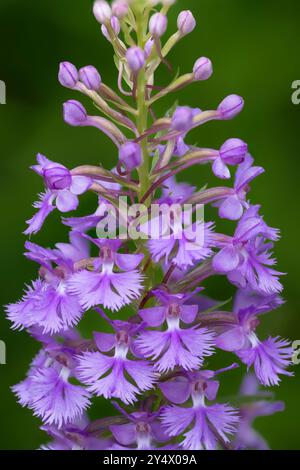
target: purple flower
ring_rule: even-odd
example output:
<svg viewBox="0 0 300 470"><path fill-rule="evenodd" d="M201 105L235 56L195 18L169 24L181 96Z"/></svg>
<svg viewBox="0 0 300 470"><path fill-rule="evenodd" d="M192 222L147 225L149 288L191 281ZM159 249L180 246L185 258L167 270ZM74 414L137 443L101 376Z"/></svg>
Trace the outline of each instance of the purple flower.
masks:
<svg viewBox="0 0 300 470"><path fill-rule="evenodd" d="M279 305L281 301L275 296L267 297L253 298L252 304L246 292L246 307L243 292L240 292L235 305L234 316L235 322L223 327L221 332L215 341L217 346L223 350L235 352L242 361L249 369L253 364L255 373L259 381L265 386L278 385L280 381L279 374L290 376L294 374L285 370L292 362L292 358L293 350L289 342L278 337L274 338L270 337L264 341L260 341L256 334L256 330L259 324L259 316Z"/></svg>
<svg viewBox="0 0 300 470"><path fill-rule="evenodd" d="M192 407L184 407L172 405L163 409L161 415L162 423L170 437L178 436L184 433L181 445L184 449L191 450L216 450L220 441L225 443L229 442L228 435L235 433L237 424L239 420L237 410L226 404L217 404L208 406L205 402L206 400L215 400L219 386L219 381L213 380L215 373L211 371L204 371L202 372L192 373L169 380L160 384L160 388L167 399L177 405L185 403L191 396L192 400Z"/></svg>
<svg viewBox="0 0 300 470"><path fill-rule="evenodd" d="M93 433L88 431L88 420L83 418L76 420L70 424L62 427L58 429L54 426L45 425L40 428L46 432L53 440L47 444L42 446L40 450L104 450L110 447L113 441L109 438L98 438L93 436Z"/></svg>
<svg viewBox="0 0 300 470"><path fill-rule="evenodd" d="M266 242L267 239L275 241L279 238L278 230L268 227L258 213L260 206L251 206L246 212L238 224L237 228L233 237L224 237L220 242L221 250L213 257L213 266L216 272L227 275L229 281L241 288L249 287L255 291L262 294L267 295L280 292L283 288L278 279L278 277L282 274L272 268L276 261L271 258L270 250L273 244Z"/></svg>
<svg viewBox="0 0 300 470"><path fill-rule="evenodd" d="M99 351L91 352L86 352L78 357L78 362L77 373L80 380L88 386L88 390L92 393L107 398L113 397L118 398L127 404L132 403L137 399L136 395L142 391L152 388L156 376L150 363L143 360L132 360L127 357L129 353L135 355L134 342L134 338L137 332L137 327L129 323L120 321L110 322L115 331L115 334L103 333L94 333L94 339ZM110 352L114 355L102 354ZM127 380L129 375L131 381Z"/></svg>
<svg viewBox="0 0 300 470"><path fill-rule="evenodd" d="M150 222L152 238L148 242L148 247L154 261L158 262L164 258L165 265L169 263L169 259L172 258L172 263L180 268L186 269L188 267L192 266L198 261L204 260L212 255L212 248L214 245L214 239L213 234L214 224L211 222L206 223L199 221L190 226L185 227L185 223L183 218L187 216L187 211L183 215L181 207L172 206L173 218L162 215L152 219Z"/></svg>
<svg viewBox="0 0 300 470"><path fill-rule="evenodd" d="M231 220L239 220L243 214L244 210L248 208L249 204L246 199L248 193L250 189L249 185L251 181L264 172L264 168L260 167L252 166L253 162L253 158L248 154L245 158L243 163L240 164L236 172L234 186L232 194L218 204L219 208L219 217Z"/></svg>
<svg viewBox="0 0 300 470"><path fill-rule="evenodd" d="M230 172L227 165L234 165L241 164L244 160L248 151L248 147L246 143L239 139L228 139L222 146L219 153L219 157L215 159L212 167L214 174L218 177L222 179L226 179L230 178Z"/></svg>
<svg viewBox="0 0 300 470"><path fill-rule="evenodd" d="M235 447L238 448L256 450L269 450L269 446L265 440L253 427L253 422L257 417L270 416L284 410L285 406L283 402L270 400L272 397L272 393L259 390L257 379L254 374L247 374L244 378L240 392L243 402L240 408L241 417L235 443ZM256 401L250 401L253 396L257 397ZM247 402L247 397L249 397L249 402Z"/></svg>
<svg viewBox="0 0 300 470"><path fill-rule="evenodd" d="M99 257L94 259L93 264L94 271L89 271L84 269L72 275L68 280L68 292L78 297L80 304L85 310L97 305L102 305L106 308L115 311L128 304L133 300L139 297L142 288L142 283L143 277L137 269L144 255L124 254L119 254L117 250L121 247L121 242L117 240L95 240L89 237L88 239L100 248L100 252ZM121 270L116 272L117 269Z"/></svg>
<svg viewBox="0 0 300 470"><path fill-rule="evenodd" d="M136 342L142 355L155 361L155 366L159 372L163 373L172 370L177 366L179 366L186 370L191 370L199 368L202 364L205 357L213 354L213 339L214 335L206 328L199 328L199 326L189 326L195 322L198 311L198 305L184 305L192 295L172 294L159 290L153 291L157 298L161 302L162 306L147 308L139 310L139 314L148 327L153 328L160 328L160 330L148 330L141 333ZM167 329L161 330L161 327L166 323Z"/></svg>
<svg viewBox="0 0 300 470"><path fill-rule="evenodd" d="M62 330L66 330L78 323L84 311L78 302L77 297L67 291L67 279L74 270L74 264L77 260L87 257L88 249L86 243L79 235L74 233L70 235L71 240L71 244L57 244L55 250L45 249L27 241L25 245L28 250L26 256L30 259L40 264L41 266L39 279L33 282L27 289L22 299L18 302L7 306L7 316L13 324L13 328L28 328L34 326L40 326L45 334L49 333L54 334Z"/></svg>
<svg viewBox="0 0 300 470"><path fill-rule="evenodd" d="M110 449L115 450L128 449L147 450L158 449L157 444L162 444L169 440L169 436L163 430L157 418L157 413L135 412L130 415L124 413L129 422L125 424L115 424L110 426L109 428L118 444L114 446Z"/></svg>
<svg viewBox="0 0 300 470"><path fill-rule="evenodd" d="M126 170L130 172L135 169L141 166L142 162L142 150L140 145L134 142L127 142L121 146L119 150L119 161L125 166Z"/></svg>
<svg viewBox="0 0 300 470"><path fill-rule="evenodd" d="M88 190L92 183L91 179L84 176L73 176L69 170L61 164L50 161L44 156L38 153L37 158L38 165L31 167L35 172L44 178L46 189L45 193L40 194L40 200L34 203L34 207L39 210L31 219L27 221L28 227L24 233L28 235L39 231L48 215L53 211L55 207L61 212L65 213L76 209L79 203L78 196L82 194Z"/></svg>
<svg viewBox="0 0 300 470"><path fill-rule="evenodd" d="M96 210L93 214L81 217L62 218L62 223L72 228L72 230L79 232L85 232L93 228L97 227L98 223L104 218L106 214L108 209L111 205L109 201L102 196L99 196L98 201L98 206ZM109 190L119 191L121 188L118 183L111 183L103 181L102 184L103 187ZM111 171L115 174L115 168Z"/></svg>
<svg viewBox="0 0 300 470"><path fill-rule="evenodd" d="M46 425L54 425L59 428L73 422L82 416L83 412L90 406L90 395L83 387L71 384L69 378L72 372L69 367L61 364L42 351L37 357L31 367L25 380L12 388L22 406L27 406L32 409L35 415L41 418ZM60 359L61 361L63 356L61 352Z"/></svg>
<svg viewBox="0 0 300 470"><path fill-rule="evenodd" d="M149 236L148 247L154 261L158 262L164 258L164 262L167 267L170 257L172 257L172 263L181 269L186 269L199 261L211 256L214 243L214 233L213 235L214 224L210 222L206 223L200 220L192 224L192 213L187 210L182 212L183 202L191 196L195 188L190 185L183 183L177 183L174 177L167 179L162 192L162 197L156 202L160 204L160 210L159 214L155 214L150 221L146 225L141 227Z"/></svg>
<svg viewBox="0 0 300 470"><path fill-rule="evenodd" d="M181 106L177 107L173 115L172 120L172 124L171 124L173 129L180 132L186 132L190 130L192 128L193 124L193 120L194 114L192 108L184 106L184 107Z"/></svg>
<svg viewBox="0 0 300 470"><path fill-rule="evenodd" d="M162 191L162 197L157 201L161 204L168 204L170 205L178 203L182 203L190 197L194 192L196 188L188 183L177 182L175 177L169 177L164 183Z"/></svg>
<svg viewBox="0 0 300 470"><path fill-rule="evenodd" d="M186 106L184 107L178 107L173 114L174 122L172 118L173 123L179 120L178 117L181 118L183 114L182 109L184 110L185 121L184 124L185 130L180 130L182 131L176 130L174 136L170 134L170 139L174 137L175 143L175 147L173 153L174 157L181 157L188 153L192 148L192 147L186 144L184 140L188 132L193 129L194 124L192 120L190 127L187 128L187 124L190 119L191 112L194 119L202 111L198 108L190 108ZM160 154L162 155L165 149L165 145L159 145ZM179 109L178 115L177 113L177 109Z"/></svg>

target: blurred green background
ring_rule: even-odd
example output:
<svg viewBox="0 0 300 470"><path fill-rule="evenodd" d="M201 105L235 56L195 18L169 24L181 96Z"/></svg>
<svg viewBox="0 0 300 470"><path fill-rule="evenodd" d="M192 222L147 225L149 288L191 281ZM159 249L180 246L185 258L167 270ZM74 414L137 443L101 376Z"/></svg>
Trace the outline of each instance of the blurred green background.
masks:
<svg viewBox="0 0 300 470"><path fill-rule="evenodd" d="M266 222L282 229L282 239L276 248L280 269L289 274L284 279L286 304L277 312L265 317L261 332L300 340L299 293L299 190L300 150L299 145L300 107L291 103L291 83L300 78L299 30L300 18L300 1L278 2L271 0L250 1L232 0L179 0L171 12L169 30L174 32L177 13L182 9L192 8L198 22L198 29L179 44L169 59L184 72L190 71L196 58L202 55L210 57L214 64L214 75L209 81L195 84L175 97L165 99L156 110L163 112L177 97L180 103L211 110L229 93L239 93L246 99L245 111L234 121L210 123L194 132L189 142L205 147L219 147L228 137L239 137L247 141L257 163L268 170L253 184L252 201L263 205ZM1 305L16 300L21 296L24 283L36 277L36 266L22 258L25 222L32 214L31 204L42 187L40 179L27 168L35 162L35 154L39 152L70 167L85 163L97 164L101 162L110 168L116 163L116 152L110 142L95 129L68 127L61 118L62 103L69 98L81 99L76 93L62 88L57 81L58 63L63 60L69 60L79 66L90 64L97 66L105 83L116 85L116 75L109 43L102 37L99 26L91 14L91 0L0 0L0 35L1 43L0 78L7 84L7 105L0 105L1 193L1 248ZM0 365L0 405L1 427L0 449L35 449L48 438L39 429L39 421L33 418L30 411L19 406L9 388L24 377L29 363L39 346L25 333L12 332L3 314L0 320L0 338L7 344L7 365ZM265 436L273 449L300 449L299 418L300 366L294 366L295 378L284 379L276 392L277 397L286 401L286 412L258 420L256 426ZM66 240L67 230L59 224L59 215L53 214L47 221L42 232L33 240L48 246ZM185 176L200 188L206 183L217 184L208 170L194 169ZM210 294L219 299L227 299L232 291L224 279L207 288ZM223 394L231 393L238 389L241 371L233 371L222 388ZM81 203L80 213L89 213L93 211L94 197L84 197ZM109 414L110 409L104 400L98 400L92 415ZM163 70L158 79L163 84L168 82L169 76ZM225 366L233 358L229 355L221 360ZM89 110L91 106L83 99Z"/></svg>

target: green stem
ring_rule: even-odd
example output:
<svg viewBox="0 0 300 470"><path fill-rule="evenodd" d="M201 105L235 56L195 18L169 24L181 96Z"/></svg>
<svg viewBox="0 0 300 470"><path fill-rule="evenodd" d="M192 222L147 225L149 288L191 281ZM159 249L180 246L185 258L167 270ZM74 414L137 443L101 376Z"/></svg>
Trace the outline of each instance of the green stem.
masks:
<svg viewBox="0 0 300 470"><path fill-rule="evenodd" d="M147 83L146 80L145 69L143 68L139 73L137 81L137 107L138 113L136 121L138 131L141 136L144 133L148 126L148 109L145 92ZM148 191L150 184L149 174L150 172L150 167L149 156L146 139L141 142L143 157L143 163L139 169L140 189L140 198ZM145 34L147 23L147 15L144 15L143 9L139 9L137 12L137 41L140 48L144 49L145 43Z"/></svg>

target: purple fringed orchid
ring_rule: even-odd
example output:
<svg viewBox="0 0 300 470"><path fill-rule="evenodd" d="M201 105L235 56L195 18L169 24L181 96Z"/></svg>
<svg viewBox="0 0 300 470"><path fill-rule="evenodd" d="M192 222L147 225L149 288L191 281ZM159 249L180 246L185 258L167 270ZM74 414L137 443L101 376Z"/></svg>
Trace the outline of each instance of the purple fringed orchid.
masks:
<svg viewBox="0 0 300 470"><path fill-rule="evenodd" d="M139 310L139 314L145 323L149 328L159 328L159 330L151 329L142 332L137 340L137 344L142 354L154 360L156 369L161 373L171 371L177 366L181 367L185 370L191 370L198 369L203 363L204 357L213 354L213 333L206 328L199 328L199 326L191 326L195 322L199 307L196 305L186 305L186 302L195 294L193 293L187 295L179 294L170 294L161 290L157 290L153 292L162 305L157 307L147 308ZM160 328L166 323L167 329L163 330Z"/></svg>
<svg viewBox="0 0 300 470"><path fill-rule="evenodd" d="M41 350L34 360L24 381L12 387L13 392L17 395L18 399L22 406L26 406L33 410L34 415L40 417L46 425L52 426L53 425L59 428L75 421L82 416L84 412L90 405L90 394L84 387L72 384L69 380L74 373L75 362L73 357L74 351L66 350L53 342L47 345L46 350Z"/></svg>
<svg viewBox="0 0 300 470"><path fill-rule="evenodd" d="M282 290L282 286L279 281L279 276L283 274L273 269L276 262L272 257L270 250L273 246L272 242L267 242L267 240L276 241L279 237L278 229L269 228L264 221L262 217L258 214L260 206L251 206L245 213L239 222L233 237L223 236L219 237L219 245L221 249L213 258L213 266L216 272L222 274L226 274L229 280L234 284L241 288L250 288L255 291L264 295L269 295L274 293L278 293Z"/></svg>
<svg viewBox="0 0 300 470"><path fill-rule="evenodd" d="M30 242L26 242L25 246L28 251L24 255L29 259L34 261L40 265L39 278L28 287L21 301L7 306L7 316L12 322L14 328L22 329L37 326L43 329L44 334L51 333L51 334L66 330L76 325L84 312L76 296L70 294L67 288L67 281L70 275L74 273L76 262L88 256L89 250L87 243L79 234L70 232L70 244L62 243L57 244L55 249L46 249Z"/></svg>
<svg viewBox="0 0 300 470"><path fill-rule="evenodd" d="M152 366L149 362L137 359L133 360L128 358L128 354L136 355L135 349L135 337L140 327L127 322L117 321L111 321L111 325L115 331L115 334L105 333L94 333L94 340L99 351L87 352L78 357L77 373L80 380L87 385L89 392L107 398L118 398L126 404L132 403L137 400L136 395L141 392L152 388L153 384L157 377ZM129 375L130 382L127 377Z"/></svg>
<svg viewBox="0 0 300 470"><path fill-rule="evenodd" d="M200 56L184 75L173 75L165 87L155 81L160 64L174 71L168 56L177 43L194 30L197 22L189 10L179 12L175 33L167 38L168 12L174 1L130 0L95 0L93 13L113 51L117 74L117 88L102 81L106 74L90 64L79 69L67 60L59 65L58 81L72 93L80 93L94 104L98 115L90 115L81 102L71 98L63 104L63 120L77 132L88 126L94 132L101 132L113 142L115 148L108 157L110 170L105 168L100 144L99 165L84 161L81 166L70 169L39 154L32 169L43 178L45 189L34 204L37 211L27 223L25 234L31 236L39 232L48 216L57 208L64 226L69 232L69 242L52 244L53 248L44 248L31 241L25 243L27 258L38 265L38 277L26 286L22 300L5 307L13 329L25 329L41 346L24 380L11 388L20 404L32 410L51 440L40 449L51 450L180 450L267 448L267 443L252 428L253 419L283 410L282 402L267 402L268 395L249 379L232 403L240 403L239 408L232 407L219 393L219 374L237 368L238 363L213 373L211 355L216 354L219 361L229 351L235 354L243 369L253 367L257 380L264 386L278 385L282 376L291 376L292 349L289 342L277 336L261 340L257 330L263 316L281 305L282 286L272 253L273 245L279 238L279 231L268 226L260 214L260 206L251 204L249 196L251 182L265 171L255 164L247 144L239 138L228 138L219 149L194 146L189 140L191 131L211 121L225 121L235 118L244 108L244 99L232 93L210 109L191 108L178 102L178 90L211 78L214 66L209 58ZM238 290L233 307L223 311L228 302L215 286L214 300L202 294L204 281L223 274ZM218 232L218 219L206 221L204 211L208 206L217 207L219 218L237 222L230 235ZM105 405L102 419L89 420L88 409L98 397L110 402L116 410L112 417ZM217 182L231 179L231 167L236 167L233 185L208 187L199 173L203 165L208 165ZM88 191L94 195L94 205L85 216L75 212L71 217L64 214L78 208L80 195ZM156 103L173 92L177 101L164 116L156 116ZM182 181L182 173L189 168L199 174L199 188Z"/></svg>
<svg viewBox="0 0 300 470"><path fill-rule="evenodd" d="M260 322L259 317L282 303L275 295L268 297L255 297L247 295L247 292L240 291L236 299L234 309L234 323L224 327L224 330L215 340L217 346L223 350L235 352L237 355L248 367L254 366L254 370L257 377L261 384L267 386L278 385L280 381L279 375L285 375L289 376L294 375L286 370L292 363L291 359L293 350L289 342L278 337L274 338L270 337L262 342L256 335L256 330Z"/></svg>
<svg viewBox="0 0 300 470"><path fill-rule="evenodd" d="M98 206L96 210L93 214L81 217L72 217L68 218L64 217L62 220L63 224L69 227L74 231L81 232L86 232L92 229L97 227L97 226L105 216L106 212L109 208L109 201L102 196L99 196L98 201ZM119 191L121 188L118 183L114 183L102 182L103 187L108 190ZM111 171L115 173L115 168Z"/></svg>
<svg viewBox="0 0 300 470"><path fill-rule="evenodd" d="M239 139L228 139L222 146L220 150L219 155L214 161L212 168L214 175L222 179L227 179L231 177L230 172L228 168L229 165L235 166L240 164L244 162L248 149L247 144Z"/></svg>
<svg viewBox="0 0 300 470"><path fill-rule="evenodd" d="M38 153L37 158L38 165L33 166L32 169L39 175L43 177L46 189L45 193L40 193L40 200L34 203L34 207L39 210L31 219L27 221L28 227L24 233L28 235L38 232L42 227L47 216L56 208L63 213L76 210L79 203L78 196L86 192L92 184L92 180L88 177L76 175L74 177L67 168L60 164L47 159L44 155Z"/></svg>
<svg viewBox="0 0 300 470"><path fill-rule="evenodd" d="M198 108L193 109L185 107L180 109L178 106L173 115L172 120L172 126L173 130L177 131L175 138L174 136L175 145L173 155L177 157L182 157L191 150L192 146L186 144L185 139L188 133L193 127L193 118L200 114L201 110ZM186 124L182 125L178 125L178 121L182 121L180 114L186 109L190 115L190 121Z"/></svg>
<svg viewBox="0 0 300 470"><path fill-rule="evenodd" d="M161 197L159 200L162 210L165 209L167 214L170 206L171 214L170 220L163 212L156 217L150 220L149 224L146 229L151 226L151 236L154 232L154 236L148 242L149 250L155 262L159 262L162 258L167 266L171 258L173 264L182 269L185 269L192 266L196 263L209 257L212 253L212 249L214 246L214 238L213 234L214 224L211 222L205 223L200 220L193 224L192 221L192 212L185 211L183 214L181 205L191 196L194 190L192 186L182 183L178 183L171 177L166 183Z"/></svg>
<svg viewBox="0 0 300 470"><path fill-rule="evenodd" d="M88 430L88 420L82 418L73 423L58 429L58 427L46 425L40 428L49 435L53 440L47 444L42 446L40 450L104 450L108 448L112 445L112 438L102 438L100 439L94 436L93 433Z"/></svg>
<svg viewBox="0 0 300 470"><path fill-rule="evenodd" d="M254 161L251 155L248 154L238 168L235 176L234 187L231 194L219 203L215 205L219 205L219 214L220 218L232 220L239 220L243 214L244 210L249 208L249 204L246 198L250 188L249 183L264 172L263 167L252 166ZM219 161L215 160L215 165ZM214 171L216 174L216 167Z"/></svg>
<svg viewBox="0 0 300 470"><path fill-rule="evenodd" d="M165 397L171 402L175 404L162 409L161 418L163 426L170 437L184 434L184 438L181 444L184 449L191 450L212 450L217 449L219 443L227 444L229 442L228 435L232 434L236 432L239 419L237 410L226 404L207 405L206 400L212 401L216 399L219 386L219 382L214 379L216 372L206 370L202 372L190 373L180 376L166 382L161 382L160 387ZM176 406L186 403L191 398L193 406L189 407Z"/></svg>
<svg viewBox="0 0 300 470"><path fill-rule="evenodd" d="M123 424L115 424L110 426L109 428L116 442L111 448L111 450L133 450L131 449L143 450L164 449L163 444L170 440L169 436L162 428L158 419L158 413L151 413L144 411L135 412L129 415L121 409L117 407L126 418L128 422Z"/></svg>
<svg viewBox="0 0 300 470"><path fill-rule="evenodd" d="M253 423L256 418L268 416L284 411L285 407L284 403L281 401L272 401L273 393L266 391L259 390L258 382L256 378L253 374L249 374L244 377L240 391L240 395L243 400L243 402L240 408L240 414L241 416L235 442L236 448L240 449L263 450L269 450L269 447L266 441L253 427ZM256 401L251 401L251 398L256 398Z"/></svg>
<svg viewBox="0 0 300 470"><path fill-rule="evenodd" d="M122 244L119 240L97 240L90 237L87 238L99 248L99 256L91 261L92 270L83 269L73 274L68 281L68 291L72 294L78 297L80 305L85 309L89 309L97 305L103 305L104 307L114 311L118 310L122 307L138 297L142 289L142 285L143 277L137 269L143 258L143 254L120 254L118 251Z"/></svg>

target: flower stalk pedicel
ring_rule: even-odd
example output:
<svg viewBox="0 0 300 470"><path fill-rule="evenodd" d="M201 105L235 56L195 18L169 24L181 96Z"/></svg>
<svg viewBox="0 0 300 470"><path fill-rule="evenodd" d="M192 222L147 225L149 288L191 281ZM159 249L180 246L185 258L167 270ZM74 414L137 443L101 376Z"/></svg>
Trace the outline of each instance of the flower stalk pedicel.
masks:
<svg viewBox="0 0 300 470"><path fill-rule="evenodd" d="M52 440L44 449L140 449L216 449L267 448L267 443L252 428L253 418L283 411L283 403L262 400L258 387L278 385L282 376L290 376L292 350L289 342L277 336L264 338L257 332L262 315L282 305L280 279L271 250L280 233L265 223L258 205L252 205L249 199L250 183L265 170L254 164L246 143L238 138L230 138L218 149L192 147L188 142L189 131L210 121L232 119L242 111L245 101L235 94L225 98L216 109L203 110L177 105L160 118L155 117L155 102L194 82L209 79L213 71L212 62L203 56L195 62L192 73L174 77L164 89L155 82L155 72L162 63L175 75L167 57L172 48L195 28L197 22L190 10L182 11L177 18L177 30L164 41L168 24L168 12L174 1L114 0L111 5L103 0L97 0L92 10L114 52L119 93L101 79L100 72L93 66L78 68L70 62L60 63L58 79L61 85L89 97L96 104L99 114L91 116L79 100L73 98L63 104L63 116L66 123L74 127L91 126L105 134L116 145L110 170L82 161L82 166L70 169L39 154L33 169L44 181L44 190L34 204L35 213L27 223L26 236L39 232L54 209L65 214L78 209L79 198L87 192L95 194L95 206L91 215L62 217L62 223L69 229L69 243L57 243L51 248L44 248L30 241L26 241L26 257L38 265L37 277L27 287L21 300L7 306L7 316L14 329L25 329L42 345L24 380L12 388L21 406L28 406L42 422L42 428ZM210 164L215 178L230 180L233 166L235 170L234 184L200 188L176 181L176 175L190 167L200 172L203 164ZM203 294L205 278L224 275L237 289L234 304L225 306ZM246 376L241 391L230 404L222 402L222 376L236 368ZM111 402L118 413L92 422L88 418L88 407L100 396ZM107 325L106 331L92 331L89 337L81 337L80 321L92 308ZM216 206L215 221L204 221L193 205ZM220 233L217 229L219 216L233 222L231 234ZM214 353L224 359L225 368L215 371L208 366ZM121 224L125 220L130 230L116 234L113 229L116 223ZM227 351L235 355L236 361L232 365Z"/></svg>

